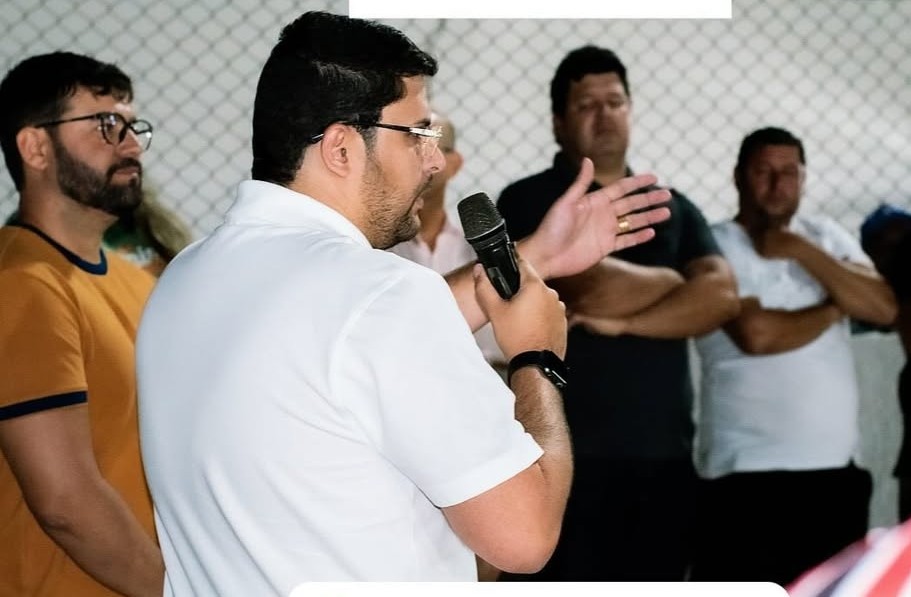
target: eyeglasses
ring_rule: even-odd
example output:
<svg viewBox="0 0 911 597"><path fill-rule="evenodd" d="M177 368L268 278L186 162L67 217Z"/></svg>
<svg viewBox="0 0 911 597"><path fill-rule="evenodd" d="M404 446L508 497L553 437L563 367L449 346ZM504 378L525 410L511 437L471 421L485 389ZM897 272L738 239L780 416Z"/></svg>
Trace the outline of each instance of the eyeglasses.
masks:
<svg viewBox="0 0 911 597"><path fill-rule="evenodd" d="M103 137L107 143L115 146L121 144L125 139L128 131L132 131L143 150L148 150L152 139L153 127L148 121L140 119L129 122L121 114L114 112L101 112L93 114L41 123L33 126L41 128L60 125L66 123L93 119L97 120Z"/></svg>
<svg viewBox="0 0 911 597"><path fill-rule="evenodd" d="M416 137L420 145L421 154L424 159L431 157L436 150L443 135L441 126L433 126L429 128L413 127L404 125L390 124L378 122L371 123L349 122L343 122L342 124L363 128L377 127L402 132ZM322 139L323 133L314 136L310 140L312 144Z"/></svg>

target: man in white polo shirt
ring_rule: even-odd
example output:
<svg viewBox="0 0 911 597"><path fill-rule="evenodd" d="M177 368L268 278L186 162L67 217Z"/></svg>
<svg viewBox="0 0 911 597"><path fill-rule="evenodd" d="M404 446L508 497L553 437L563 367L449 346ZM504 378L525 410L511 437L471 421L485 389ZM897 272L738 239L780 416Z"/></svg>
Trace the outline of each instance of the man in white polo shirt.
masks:
<svg viewBox="0 0 911 597"><path fill-rule="evenodd" d="M693 570L693 580L772 581L783 585L862 536L866 532L871 482L869 474L853 464L858 438L858 393L850 344L848 316L878 324L889 324L896 315L896 305L889 287L871 266L858 241L832 220L797 214L805 177L805 157L802 142L783 128L764 128L747 135L742 144L734 174L740 209L734 220L713 226L714 237L737 275L741 314L722 329L697 339L702 362L701 420L698 427L697 462L700 473L707 478L701 539L703 544Z"/></svg>
<svg viewBox="0 0 911 597"><path fill-rule="evenodd" d="M240 184L236 200L218 231L180 254L165 270L143 316L137 350L142 448L165 562L167 595L285 595L308 581L375 580L475 580L475 554L505 570L535 570L543 565L556 543L571 477L571 458L560 393L566 324L562 305L529 264L545 275L565 275L589 266L611 250L646 240L654 233L645 227L668 216L666 208L641 210L668 197L663 191L626 196L655 177L628 178L597 193L582 195L592 175L591 164L534 237L519 248L522 286L510 302L502 301L478 267L465 269L447 278L383 250L416 234L421 194L443 161L437 146L439 131L431 128L425 81L436 72L436 62L397 30L367 21L311 11L286 27L265 65L258 86L253 119L253 179ZM470 333L490 316L504 355L514 359L511 392L485 363Z"/></svg>

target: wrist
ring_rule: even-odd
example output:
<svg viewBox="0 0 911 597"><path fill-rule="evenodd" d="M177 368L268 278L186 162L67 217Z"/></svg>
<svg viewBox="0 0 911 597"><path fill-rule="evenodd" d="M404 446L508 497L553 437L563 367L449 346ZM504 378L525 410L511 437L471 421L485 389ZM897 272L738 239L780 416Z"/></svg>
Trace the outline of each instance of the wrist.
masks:
<svg viewBox="0 0 911 597"><path fill-rule="evenodd" d="M548 260L544 257L545 253L541 251L539 245L540 243L536 242L534 232L532 235L515 243L515 248L517 252L524 261L530 264L542 279L546 280L552 277Z"/></svg>
<svg viewBox="0 0 911 597"><path fill-rule="evenodd" d="M507 370L507 383L511 384L513 375L523 369L531 367L537 368L545 378L549 381L563 394L568 384L568 369L562 359L550 350L532 350L519 353L511 358Z"/></svg>

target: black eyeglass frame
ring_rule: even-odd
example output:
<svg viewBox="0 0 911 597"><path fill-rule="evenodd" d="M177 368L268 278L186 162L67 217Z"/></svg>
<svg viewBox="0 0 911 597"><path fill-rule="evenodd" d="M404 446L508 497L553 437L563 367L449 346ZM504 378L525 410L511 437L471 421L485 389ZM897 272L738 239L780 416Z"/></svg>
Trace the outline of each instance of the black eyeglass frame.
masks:
<svg viewBox="0 0 911 597"><path fill-rule="evenodd" d="M116 112L98 112L92 114L45 122L33 125L38 128L45 128L67 123L94 119L98 121L103 137L108 144L116 146L124 142L128 129L134 133L144 151L150 147L154 128L151 123L143 119L138 119L128 122L124 116ZM122 122L123 126L118 136L116 143L110 139L108 131L111 124L106 125L105 119L113 118Z"/></svg>

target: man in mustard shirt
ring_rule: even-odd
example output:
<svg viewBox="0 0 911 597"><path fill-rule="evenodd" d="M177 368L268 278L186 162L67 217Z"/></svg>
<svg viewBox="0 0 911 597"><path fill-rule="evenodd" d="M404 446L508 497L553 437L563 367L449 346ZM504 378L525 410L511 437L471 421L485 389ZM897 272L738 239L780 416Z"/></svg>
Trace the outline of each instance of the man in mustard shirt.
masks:
<svg viewBox="0 0 911 597"><path fill-rule="evenodd" d="M161 595L164 572L139 453L133 342L140 314L154 280L150 275L100 247L105 230L142 201L142 168L139 159L151 140L152 125L134 117L131 80L116 66L71 53L58 52L29 58L16 65L0 84L0 139L6 163L20 196L16 223L0 228L0 388L0 595Z"/></svg>

